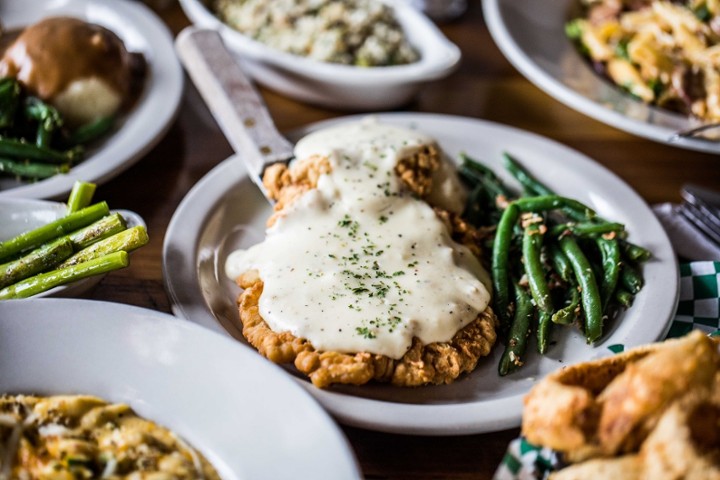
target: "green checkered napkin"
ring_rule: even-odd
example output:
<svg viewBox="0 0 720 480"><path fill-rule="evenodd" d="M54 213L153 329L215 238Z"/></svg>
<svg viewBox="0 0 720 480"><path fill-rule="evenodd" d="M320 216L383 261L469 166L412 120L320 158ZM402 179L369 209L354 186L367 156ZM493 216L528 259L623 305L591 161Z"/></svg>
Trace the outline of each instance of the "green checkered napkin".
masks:
<svg viewBox="0 0 720 480"><path fill-rule="evenodd" d="M680 264L680 296L677 310L666 338L683 336L693 329L699 329L712 335L720 335L720 262L703 261ZM540 448L527 442L524 438L519 438L511 442L501 464L494 475L493 480L537 480L546 478L558 464L558 458L555 452L546 448ZM616 353L624 350L624 345L614 345L607 347Z"/></svg>

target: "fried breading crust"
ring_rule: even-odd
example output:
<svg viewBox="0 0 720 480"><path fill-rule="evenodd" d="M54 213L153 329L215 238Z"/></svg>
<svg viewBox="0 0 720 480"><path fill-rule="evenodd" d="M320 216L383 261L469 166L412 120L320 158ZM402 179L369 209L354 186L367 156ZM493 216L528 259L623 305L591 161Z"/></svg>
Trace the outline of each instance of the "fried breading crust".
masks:
<svg viewBox="0 0 720 480"><path fill-rule="evenodd" d="M298 338L287 332L274 332L260 315L258 305L264 284L255 271L240 275L236 282L244 290L237 299L245 337L263 356L278 364L293 363L298 370L308 375L314 385L324 388L334 383L361 385L371 381L389 382L398 386L414 386L450 383L462 374L473 370L479 358L488 355L496 340L497 318L490 307L456 334L451 341L426 345L416 338L402 359L396 360L383 355L361 352L351 354L329 351L317 351L306 339ZM266 223L271 226L288 206L303 194L316 187L320 176L331 171L330 161L326 156L314 155L297 161L290 167L284 164L276 164L266 168L263 183L270 197L275 200L274 213ZM431 193L434 173L440 166L440 153L436 145L429 144L420 147L411 154L398 160L395 171L405 187L422 199ZM480 246L483 236L489 234L477 230L462 220L458 215L435 207L435 212L452 234L454 240L468 247L477 258L482 258Z"/></svg>
<svg viewBox="0 0 720 480"><path fill-rule="evenodd" d="M351 354L336 352L318 351L306 339L298 338L287 332L273 332L260 314L258 306L264 283L255 275L240 276L240 286L244 289L238 301L244 336L262 355L276 363L293 363L299 371L309 376L315 386L323 388L335 383L359 385L372 381L389 382L397 386L419 386L427 384L449 384L462 374L473 370L481 357L488 355L496 340L497 318L490 308L479 314L478 318L459 331L450 342L441 342L424 345L416 338L411 347L401 359L395 360L386 356L362 352Z"/></svg>
<svg viewBox="0 0 720 480"><path fill-rule="evenodd" d="M563 452L571 463L599 456L609 456L635 450L657 422L663 411L675 400L690 390L707 387L713 384L720 360L716 343L701 332L694 332L683 338L637 348L615 356L571 366L551 374L533 388L525 399L522 430L530 442Z"/></svg>

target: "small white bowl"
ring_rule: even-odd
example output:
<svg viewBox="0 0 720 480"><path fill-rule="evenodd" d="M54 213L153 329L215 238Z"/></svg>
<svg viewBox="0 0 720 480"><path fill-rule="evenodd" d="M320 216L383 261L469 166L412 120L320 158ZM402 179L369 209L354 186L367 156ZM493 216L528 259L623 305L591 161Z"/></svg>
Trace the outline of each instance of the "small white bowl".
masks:
<svg viewBox="0 0 720 480"><path fill-rule="evenodd" d="M0 241L4 241L20 234L56 220L66 214L66 203L31 199L5 198L0 198ZM44 297L69 297L78 296L90 289L100 281L104 275L95 275L72 283L54 288L33 296L33 298ZM122 215L130 228L139 225L146 226L144 221L137 213L127 210L111 210Z"/></svg>
<svg viewBox="0 0 720 480"><path fill-rule="evenodd" d="M448 76L458 66L461 55L459 48L447 39L427 17L401 0L383 0L393 8L397 19L412 45L418 50L420 57L418 61L410 64L384 67L359 67L319 61L292 54L273 48L244 35L225 24L208 9L205 0L180 0L181 7L190 20L198 27L217 29L230 50L239 56L244 70L257 82L271 89L301 101L329 108L349 110L379 110L397 107L411 100L425 83Z"/></svg>

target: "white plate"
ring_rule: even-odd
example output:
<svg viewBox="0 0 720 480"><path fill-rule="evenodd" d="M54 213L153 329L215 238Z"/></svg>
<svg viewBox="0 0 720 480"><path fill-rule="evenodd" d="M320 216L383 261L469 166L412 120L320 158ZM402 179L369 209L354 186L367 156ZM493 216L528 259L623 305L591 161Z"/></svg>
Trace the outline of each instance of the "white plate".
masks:
<svg viewBox="0 0 720 480"><path fill-rule="evenodd" d="M224 337L192 324L155 311L115 303L70 299L38 299L22 302L0 302L0 393L67 394L92 394L113 402L127 403L139 414L173 430L201 451L216 468L223 479L360 479L353 454L338 427L314 400L276 367Z"/></svg>
<svg viewBox="0 0 720 480"><path fill-rule="evenodd" d="M483 7L485 20L492 36L498 46L511 63L526 77L537 86L567 106L604 123L633 134L659 142L693 150L715 153L720 153L720 143L699 139L670 140L674 133L698 125L686 116L649 106L635 99L598 75L579 54L565 35L564 25L568 21L570 9L576 0L537 1L533 0L483 0Z"/></svg>
<svg viewBox="0 0 720 480"><path fill-rule="evenodd" d="M98 147L87 152L87 158L68 173L33 183L18 181L10 177L0 177L0 197L5 196L32 198L60 198L68 193L77 179L100 184L119 174L141 158L164 136L174 119L180 103L184 81L183 71L174 52L172 35L159 18L147 7L138 1L116 0L110 3L104 0L24 0L0 2L0 18L4 27L8 30L24 27L49 16L72 16L102 25L113 31L123 40L130 51L143 53L148 64L148 75L141 95L133 109L124 117L108 137L99 141Z"/></svg>
<svg viewBox="0 0 720 480"><path fill-rule="evenodd" d="M548 139L501 125L468 118L418 113L388 113L378 115L379 121L416 128L435 137L443 149L454 159L463 151L490 165L511 185L516 185L502 167L501 153L508 150L550 187L564 195L579 199L597 210L601 216L626 224L631 240L650 249L655 257L643 268L647 286L637 295L633 307L609 328L609 332L595 348L588 346L577 329L555 329L557 342L544 358L532 357L518 373L501 378L496 372L502 348L496 348L489 359L481 361L477 371L451 385L405 389L383 385L318 389L303 379L299 379L341 423L392 432L427 434L460 434L499 430L519 426L523 396L538 378L566 364L587 360L607 351L607 346L619 343L632 346L657 340L665 335L676 306L678 291L678 267L669 240L653 213L642 199L615 175L583 155ZM235 300L240 289L224 275L224 259L230 250L256 243L264 238L264 222L272 210L247 175L240 159L232 157L216 167L191 190L176 210L166 233L163 256L164 276L175 314L179 316L242 340ZM310 125L311 130L359 116Z"/></svg>
<svg viewBox="0 0 720 480"><path fill-rule="evenodd" d="M66 214L67 208L66 203L30 199L8 198L0 197L0 242L58 219ZM56 287L34 296L34 298L50 296L68 297L81 295L99 282L105 275L96 275L62 286ZM122 215L127 222L128 228L139 225L146 226L145 222L137 213L127 210L111 210Z"/></svg>
<svg viewBox="0 0 720 480"><path fill-rule="evenodd" d="M183 10L196 26L217 29L230 49L242 58L242 65L250 76L263 85L298 100L336 109L377 110L393 108L408 102L426 82L447 76L458 66L461 55L459 48L447 39L430 20L403 0L383 0L394 8L397 19L410 41L418 50L421 57L419 61L410 64L386 67L359 67L323 62L288 53L268 46L236 31L219 20L207 7L207 0L179 0Z"/></svg>

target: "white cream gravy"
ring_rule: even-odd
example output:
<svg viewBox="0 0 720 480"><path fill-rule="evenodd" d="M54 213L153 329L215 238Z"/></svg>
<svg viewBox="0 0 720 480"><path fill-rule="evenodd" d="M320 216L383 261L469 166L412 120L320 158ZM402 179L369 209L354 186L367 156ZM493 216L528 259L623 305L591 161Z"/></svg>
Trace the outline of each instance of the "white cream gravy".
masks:
<svg viewBox="0 0 720 480"><path fill-rule="evenodd" d="M296 158L301 159L317 154L328 156L332 171L319 179L318 186L295 201L266 233L266 240L246 250L233 252L226 261L226 274L233 279L250 270L257 270L264 286L259 305L261 315L274 332L286 331L309 340L317 350L348 352L369 352L400 359L411 345L414 336L425 344L448 341L488 306L490 277L470 251L452 240L448 231L429 205L404 191L393 169L400 158L413 153L433 139L414 131L367 121L333 127L313 133L300 140L295 149Z"/></svg>

